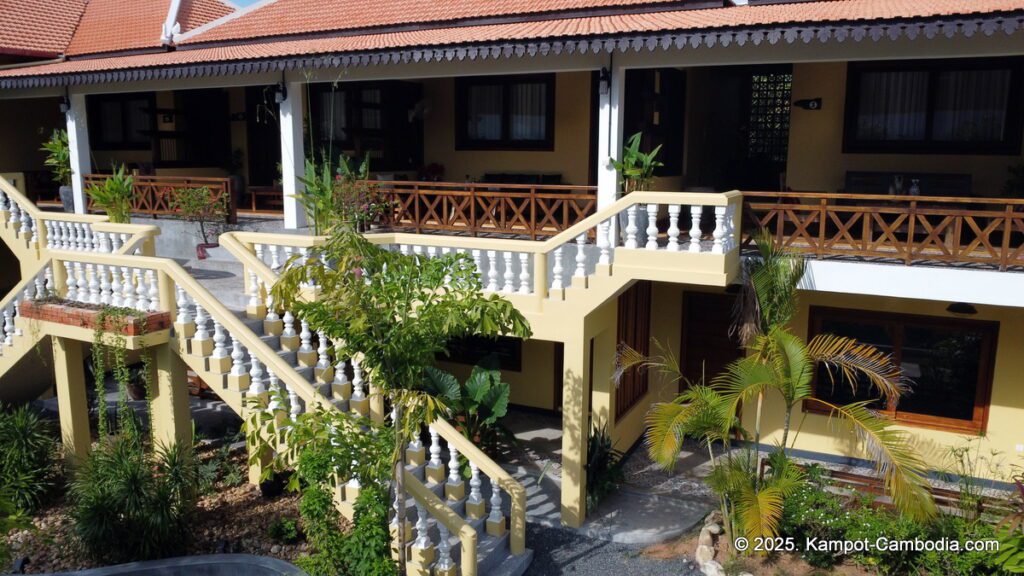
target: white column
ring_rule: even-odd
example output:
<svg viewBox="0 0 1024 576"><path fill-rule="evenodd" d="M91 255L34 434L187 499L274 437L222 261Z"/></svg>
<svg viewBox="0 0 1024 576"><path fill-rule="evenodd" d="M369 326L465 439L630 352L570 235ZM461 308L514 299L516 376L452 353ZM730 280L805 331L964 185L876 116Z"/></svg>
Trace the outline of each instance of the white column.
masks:
<svg viewBox="0 0 1024 576"><path fill-rule="evenodd" d="M301 204L293 197L302 191L302 185L297 178L305 172L304 164L305 160L303 126L304 105L303 96L304 82L288 82L286 86L287 96L280 104L279 110L282 153L282 172L284 217L285 229L296 229L306 225L306 216Z"/></svg>
<svg viewBox="0 0 1024 576"><path fill-rule="evenodd" d="M602 87L602 83L598 82L598 113L597 204L598 210L615 202L619 196L618 176L610 161L611 158L619 159L623 144L623 124L625 89L624 81L625 69L611 65L608 67L610 78L606 91Z"/></svg>
<svg viewBox="0 0 1024 576"><path fill-rule="evenodd" d="M86 95L73 93L69 95L70 107L66 115L66 119L72 174L72 184L75 213L84 214L87 206L84 183L84 176L92 172L86 109Z"/></svg>

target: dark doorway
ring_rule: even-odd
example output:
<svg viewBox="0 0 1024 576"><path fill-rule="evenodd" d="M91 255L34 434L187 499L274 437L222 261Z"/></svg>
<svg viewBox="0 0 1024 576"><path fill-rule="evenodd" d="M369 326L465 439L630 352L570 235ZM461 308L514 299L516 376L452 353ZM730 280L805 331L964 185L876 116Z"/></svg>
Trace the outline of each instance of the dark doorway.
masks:
<svg viewBox="0 0 1024 576"><path fill-rule="evenodd" d="M744 352L737 338L730 335L733 307L737 296L726 293L715 294L711 293L686 292L684 296L683 308L684 312L681 357L683 372L685 379L680 385L680 391L686 388L687 384L708 383L730 363L743 356Z"/></svg>
<svg viewBox="0 0 1024 576"><path fill-rule="evenodd" d="M701 101L706 118L701 121L707 126L691 148L690 166L698 166L699 181L690 184L712 187L719 190L779 190L787 162L791 98L792 68L789 64L766 66L743 66L700 69L699 75L702 80L695 89L706 92L695 96Z"/></svg>
<svg viewBox="0 0 1024 576"><path fill-rule="evenodd" d="M280 125L275 102L273 87L248 87L245 94L246 102L246 117L248 160L248 186L272 187L280 176L277 168L281 161Z"/></svg>

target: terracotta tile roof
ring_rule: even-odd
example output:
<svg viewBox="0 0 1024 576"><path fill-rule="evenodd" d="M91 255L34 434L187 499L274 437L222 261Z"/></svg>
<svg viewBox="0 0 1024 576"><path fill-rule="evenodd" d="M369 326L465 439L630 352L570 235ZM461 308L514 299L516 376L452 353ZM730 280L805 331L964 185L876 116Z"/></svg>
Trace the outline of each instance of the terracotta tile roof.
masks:
<svg viewBox="0 0 1024 576"><path fill-rule="evenodd" d="M10 53L43 56L56 56L64 52L73 35L86 4L85 0L0 0L0 14L4 23L0 26L0 53Z"/></svg>
<svg viewBox="0 0 1024 576"><path fill-rule="evenodd" d="M460 26L358 35L283 40L181 49L177 51L80 60L0 71L0 78L83 73L230 61L252 61L274 58L433 46L440 46L552 38L586 37L613 34L666 32L670 31L697 32L725 28L782 25L793 23L811 24L981 14L1024 10L1024 0L832 0L811 2L697 10L680 10L652 13L582 17L470 26Z"/></svg>
<svg viewBox="0 0 1024 576"><path fill-rule="evenodd" d="M74 37L67 50L67 55L71 56L125 50L159 47L162 27L168 12L169 0L90 0Z"/></svg>
<svg viewBox="0 0 1024 576"><path fill-rule="evenodd" d="M535 14L546 12L663 4L680 0L410 0L277 0L263 5L232 20L219 25L185 42L199 42L287 35L449 21L466 19Z"/></svg>
<svg viewBox="0 0 1024 576"><path fill-rule="evenodd" d="M89 0L76 33L66 52L70 56L143 49L160 47L163 24L166 20L171 0ZM233 9L219 0L182 0L178 15L182 33L232 13Z"/></svg>
<svg viewBox="0 0 1024 576"><path fill-rule="evenodd" d="M226 4L220 0L183 0L178 16L178 21L180 24L182 33L189 31L217 19L228 15L234 12L235 8Z"/></svg>

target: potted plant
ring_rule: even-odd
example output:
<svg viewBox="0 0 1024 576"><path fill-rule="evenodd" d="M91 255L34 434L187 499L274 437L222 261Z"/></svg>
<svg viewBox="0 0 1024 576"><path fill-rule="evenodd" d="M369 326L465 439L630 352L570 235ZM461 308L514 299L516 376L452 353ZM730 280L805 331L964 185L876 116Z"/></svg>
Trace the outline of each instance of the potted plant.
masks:
<svg viewBox="0 0 1024 576"><path fill-rule="evenodd" d="M644 191L648 190L653 179L655 169L664 165L656 159L661 149L661 144L649 152L640 151L642 132L637 132L630 137L622 151L622 160L611 159L611 163L618 173L623 186L623 194L628 194L634 191ZM619 216L619 232L624 241L627 233L627 214L623 211ZM637 215L636 225L641 231L647 228L647 214L642 209Z"/></svg>
<svg viewBox="0 0 1024 576"><path fill-rule="evenodd" d="M73 171L71 167L70 150L67 131L62 129L53 131L50 137L39 150L46 152L44 163L52 172L54 180L60 185L59 196L64 212L74 212L74 202L71 181Z"/></svg>
<svg viewBox="0 0 1024 576"><path fill-rule="evenodd" d="M171 203L173 208L178 211L185 220L197 223L202 241L196 248L197 258L201 260L207 258L207 250L219 246L217 242L209 242L207 226L219 221L223 221L227 214L227 198L223 195L216 197L208 186L192 188L177 189Z"/></svg>
<svg viewBox="0 0 1024 576"><path fill-rule="evenodd" d="M123 164L115 168L112 175L106 178L102 186L91 185L86 191L95 206L105 211L111 223L130 223L131 201L133 194L133 177L127 173Z"/></svg>
<svg viewBox="0 0 1024 576"><path fill-rule="evenodd" d="M619 174L623 187L623 192L627 194L634 191L643 191L648 190L654 176L654 170L664 164L656 159L661 149L661 145L656 146L650 153L639 150L642 138L642 132L637 132L629 138L626 145L623 149L621 160L610 159L612 164Z"/></svg>

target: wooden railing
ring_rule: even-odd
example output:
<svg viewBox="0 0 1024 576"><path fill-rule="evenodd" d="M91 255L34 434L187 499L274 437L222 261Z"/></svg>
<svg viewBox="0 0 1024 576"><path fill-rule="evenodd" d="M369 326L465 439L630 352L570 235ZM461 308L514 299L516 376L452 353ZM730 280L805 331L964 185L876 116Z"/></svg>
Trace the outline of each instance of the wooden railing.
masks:
<svg viewBox="0 0 1024 576"><path fill-rule="evenodd" d="M744 192L747 231L744 242L749 244L751 231L765 227L785 247L819 257L850 256L900 260L907 264L926 261L986 264L1004 271L1010 266L1024 266L1024 199L901 196L783 192Z"/></svg>
<svg viewBox="0 0 1024 576"><path fill-rule="evenodd" d="M230 178L209 177L149 176L133 176L132 213L153 215L152 216L177 214L177 210L173 207L173 198L179 189L206 187L210 189L215 200L226 198L227 208L227 222L232 223L236 222L237 216L236 195ZM84 177L86 187L93 185L101 186L108 175L98 174L89 174ZM93 202L89 199L88 210L93 211Z"/></svg>
<svg viewBox="0 0 1024 576"><path fill-rule="evenodd" d="M596 208L596 187L585 186L391 181L380 181L380 192L393 202L394 211L387 224L396 229L419 232L426 231L464 232L475 236L481 234L499 234L524 236L530 239L555 235L593 214Z"/></svg>

